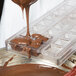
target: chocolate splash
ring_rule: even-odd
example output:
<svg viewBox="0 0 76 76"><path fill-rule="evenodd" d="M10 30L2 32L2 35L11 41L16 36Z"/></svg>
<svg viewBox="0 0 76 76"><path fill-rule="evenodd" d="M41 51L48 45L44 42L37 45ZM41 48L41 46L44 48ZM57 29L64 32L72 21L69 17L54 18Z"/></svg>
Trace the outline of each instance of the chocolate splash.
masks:
<svg viewBox="0 0 76 76"><path fill-rule="evenodd" d="M67 73L59 69L55 68L44 67L44 65L34 64L20 64L22 65L8 66L10 67L1 68L0 71L0 76L63 76Z"/></svg>

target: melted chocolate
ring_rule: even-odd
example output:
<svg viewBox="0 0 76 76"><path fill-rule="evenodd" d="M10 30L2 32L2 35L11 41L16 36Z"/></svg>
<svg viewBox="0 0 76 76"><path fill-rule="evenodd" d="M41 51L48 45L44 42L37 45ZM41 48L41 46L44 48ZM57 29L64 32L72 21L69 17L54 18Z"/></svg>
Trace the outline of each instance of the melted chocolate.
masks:
<svg viewBox="0 0 76 76"><path fill-rule="evenodd" d="M59 69L55 68L41 67L41 65L37 64L23 64L19 65L11 66L4 68L0 69L0 76L63 76L67 73Z"/></svg>
<svg viewBox="0 0 76 76"><path fill-rule="evenodd" d="M28 5L29 6L37 1L38 0L12 0L12 1L20 6L23 6L25 9Z"/></svg>
<svg viewBox="0 0 76 76"><path fill-rule="evenodd" d="M38 54L36 51L42 44L48 40L49 39L39 34L36 34L30 35L29 28L29 11L30 5L36 2L38 0L12 0L12 1L21 7L23 13L24 8L26 10L26 14L27 26L27 31L26 36L25 36L22 38L18 37L20 38L16 38L10 41L12 43L10 43L12 48L15 50L24 52L25 50L27 52L29 59L31 56L31 54L35 56L39 55Z"/></svg>
<svg viewBox="0 0 76 76"><path fill-rule="evenodd" d="M27 52L29 58L32 56L30 55L38 56L39 55L36 51L42 44L48 40L49 39L39 34L32 34L29 38L29 36L20 37L12 39L10 44L12 48L13 49L17 51L23 52L21 53Z"/></svg>
<svg viewBox="0 0 76 76"><path fill-rule="evenodd" d="M38 56L39 55L36 51L42 44L48 40L49 39L39 34L36 34L30 35L29 28L29 11L30 5L31 5L37 1L38 0L12 0L12 1L21 7L23 13L24 9L26 10L26 14L27 26L27 31L26 36L25 36L22 38L19 37L19 38L12 39L10 42L12 42L10 44L12 48L13 49L18 51L22 51L23 54L25 51L26 51L28 55L29 59L31 56L31 55Z"/></svg>
<svg viewBox="0 0 76 76"><path fill-rule="evenodd" d="M3 68L7 67L8 63L13 60L13 59L15 55L12 57L7 61L5 63L3 67Z"/></svg>
<svg viewBox="0 0 76 76"><path fill-rule="evenodd" d="M29 11L30 5L31 5L37 1L38 0L12 0L13 2L17 4L21 7L23 13L24 8L26 10L26 14L27 26L27 32L26 36L30 36L29 27Z"/></svg>
<svg viewBox="0 0 76 76"><path fill-rule="evenodd" d="M63 76L67 73L59 69L51 67L45 67L45 65L33 64L22 64L20 65L8 66L9 67L5 66L6 65L13 59L13 57L11 58L6 62L3 67L0 67L0 76Z"/></svg>

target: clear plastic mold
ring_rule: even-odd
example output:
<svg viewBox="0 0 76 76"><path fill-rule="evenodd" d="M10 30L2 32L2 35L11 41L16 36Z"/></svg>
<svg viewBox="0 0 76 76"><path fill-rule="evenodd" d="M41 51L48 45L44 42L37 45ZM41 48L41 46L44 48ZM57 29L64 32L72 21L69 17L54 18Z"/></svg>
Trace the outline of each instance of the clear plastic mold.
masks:
<svg viewBox="0 0 76 76"><path fill-rule="evenodd" d="M75 53L76 47L75 49L76 43L76 10L75 5L76 7L76 1L74 0L64 0L63 2L50 11L48 12L40 18L38 19L34 22L30 24L30 30L31 34L35 34L34 33L43 35L44 36L49 38L49 40L43 44L37 49L36 49L39 54L40 52L43 58L51 61L57 64L57 65L61 65L62 64L74 53ZM15 38L17 37L21 37L26 35L26 28L24 28L17 33L8 39L6 41L6 46L7 50L9 50L15 52L17 51L15 51L13 50L10 45L10 41ZM22 54L21 52L16 52L18 53Z"/></svg>

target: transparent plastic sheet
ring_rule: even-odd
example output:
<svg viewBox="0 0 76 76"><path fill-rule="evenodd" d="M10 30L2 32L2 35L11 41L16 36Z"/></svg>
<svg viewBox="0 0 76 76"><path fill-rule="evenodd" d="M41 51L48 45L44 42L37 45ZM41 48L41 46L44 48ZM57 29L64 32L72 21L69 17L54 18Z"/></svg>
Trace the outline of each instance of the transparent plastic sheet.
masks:
<svg viewBox="0 0 76 76"><path fill-rule="evenodd" d="M50 11L48 12L40 18L34 22L30 24L30 30L31 34L35 33L40 34L44 36L49 38L49 40L42 45L41 46L41 47L37 49L37 52L42 54L43 58L46 59L47 59L59 65L63 64L75 51L75 48L74 48L76 44L76 25L75 27L76 23L76 13L75 9L76 10L75 6L76 6L75 2L76 2L75 0L71 1L73 0L64 0L62 3ZM11 40L17 37L19 37L23 35L24 37L26 34L26 28L24 28L17 33L8 39L6 41L6 46L7 50L8 50L12 51L12 48L11 48L10 44L9 44ZM19 53L15 51L14 51L13 52Z"/></svg>

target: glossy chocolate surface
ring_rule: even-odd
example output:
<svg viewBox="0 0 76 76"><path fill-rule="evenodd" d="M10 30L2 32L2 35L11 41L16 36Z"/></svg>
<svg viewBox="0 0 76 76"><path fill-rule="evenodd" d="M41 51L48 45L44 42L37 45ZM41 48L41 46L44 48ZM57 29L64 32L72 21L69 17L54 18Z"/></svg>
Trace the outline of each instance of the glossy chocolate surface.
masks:
<svg viewBox="0 0 76 76"><path fill-rule="evenodd" d="M12 57L6 62L5 62L4 66L1 66L0 69L0 76L63 76L67 73L59 69L52 67L48 67L44 65L36 64L22 64L18 65L10 66L7 67L8 63L14 58Z"/></svg>
<svg viewBox="0 0 76 76"><path fill-rule="evenodd" d="M31 34L33 35L29 36L20 37L12 39L10 44L12 48L13 49L17 51L23 52L27 52L29 58L32 56L30 55L38 56L39 55L36 50L45 42L49 39L48 38L43 36L39 34Z"/></svg>

